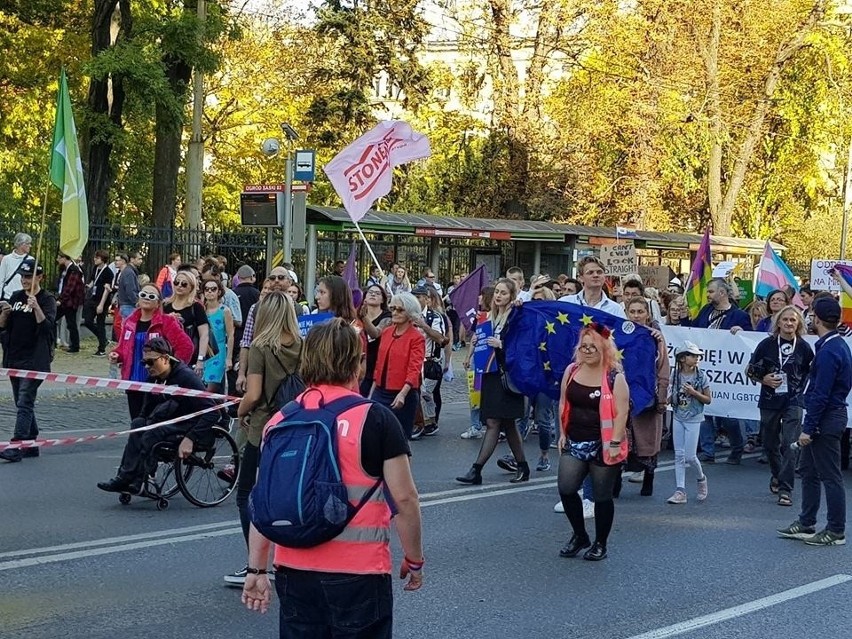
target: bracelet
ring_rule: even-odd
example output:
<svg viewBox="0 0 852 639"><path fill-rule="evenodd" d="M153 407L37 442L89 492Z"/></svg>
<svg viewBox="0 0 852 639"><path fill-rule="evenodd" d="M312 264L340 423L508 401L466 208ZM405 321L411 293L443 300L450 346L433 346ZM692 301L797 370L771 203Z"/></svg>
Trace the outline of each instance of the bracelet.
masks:
<svg viewBox="0 0 852 639"><path fill-rule="evenodd" d="M247 567L246 569L246 573L248 574L261 575L265 575L269 573L270 572L266 569L260 569Z"/></svg>
<svg viewBox="0 0 852 639"><path fill-rule="evenodd" d="M609 446L612 447L620 447L622 441L612 440L609 442Z"/></svg>
<svg viewBox="0 0 852 639"><path fill-rule="evenodd" d="M197 358L197 362L202 362L204 361L204 357L200 356Z"/></svg>
<svg viewBox="0 0 852 639"><path fill-rule="evenodd" d="M425 556L420 562L416 562L405 557L404 556L404 560L408 566L411 571L417 572L421 571L425 562Z"/></svg>

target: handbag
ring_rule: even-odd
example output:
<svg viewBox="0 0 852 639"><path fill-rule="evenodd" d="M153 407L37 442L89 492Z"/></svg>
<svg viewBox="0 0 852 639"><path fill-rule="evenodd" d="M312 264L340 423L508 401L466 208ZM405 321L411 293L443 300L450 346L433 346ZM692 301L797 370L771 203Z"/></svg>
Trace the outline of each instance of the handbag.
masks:
<svg viewBox="0 0 852 639"><path fill-rule="evenodd" d="M501 367L499 371L502 385L505 392L515 395L524 395L517 387L513 382L507 372Z"/></svg>
<svg viewBox="0 0 852 639"><path fill-rule="evenodd" d="M443 376L443 369L440 362L430 359L424 361L423 370L423 378L435 381L440 380Z"/></svg>
<svg viewBox="0 0 852 639"><path fill-rule="evenodd" d="M220 348L217 340L214 333L213 334L212 328L208 328L208 342L206 356L207 358L211 358L219 354Z"/></svg>

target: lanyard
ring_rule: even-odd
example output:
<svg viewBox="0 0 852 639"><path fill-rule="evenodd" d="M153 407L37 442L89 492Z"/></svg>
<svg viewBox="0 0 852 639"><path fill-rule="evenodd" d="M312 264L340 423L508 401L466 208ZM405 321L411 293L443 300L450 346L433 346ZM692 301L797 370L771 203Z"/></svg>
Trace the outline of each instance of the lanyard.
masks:
<svg viewBox="0 0 852 639"><path fill-rule="evenodd" d="M777 339L779 361L780 365L780 369L784 370L783 369L786 364L792 356L794 354L797 342L797 337L794 336L791 350L790 350L789 354L785 359L782 355L780 334Z"/></svg>

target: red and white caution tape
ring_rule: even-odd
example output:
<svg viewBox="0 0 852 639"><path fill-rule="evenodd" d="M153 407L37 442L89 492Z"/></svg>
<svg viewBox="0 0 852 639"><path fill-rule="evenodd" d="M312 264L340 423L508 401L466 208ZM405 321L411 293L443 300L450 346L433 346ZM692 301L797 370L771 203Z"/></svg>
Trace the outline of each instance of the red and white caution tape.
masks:
<svg viewBox="0 0 852 639"><path fill-rule="evenodd" d="M182 422L210 412L216 411L233 404L239 403L240 398L231 396L175 386L95 377L6 368L0 368L0 376L4 376L38 380L107 389L125 390L220 400L227 400L212 407L143 427L99 435L38 440L0 441L0 452L9 449L42 448L90 442L151 430L163 426Z"/></svg>
<svg viewBox="0 0 852 639"><path fill-rule="evenodd" d="M183 396L197 397L224 400L234 400L239 401L240 398L211 392L166 385L115 379L35 371L20 369L0 368L0 376L4 376L71 384L105 389L126 390Z"/></svg>

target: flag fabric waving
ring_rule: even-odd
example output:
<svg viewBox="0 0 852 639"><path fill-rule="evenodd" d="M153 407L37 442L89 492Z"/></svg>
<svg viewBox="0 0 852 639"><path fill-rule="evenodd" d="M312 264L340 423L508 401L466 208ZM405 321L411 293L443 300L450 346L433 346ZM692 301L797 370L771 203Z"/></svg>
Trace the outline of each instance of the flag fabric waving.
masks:
<svg viewBox="0 0 852 639"><path fill-rule="evenodd" d="M799 286L790 268L772 248L770 243L767 239L759 266L755 284L755 294L765 299L774 289L782 290L789 285L795 290L793 302L798 308L804 308L804 304L799 296Z"/></svg>
<svg viewBox="0 0 852 639"><path fill-rule="evenodd" d="M358 281L356 270L357 244L353 241L350 248L350 252L346 261L342 276L353 295L353 303L357 309L362 301L362 293Z"/></svg>
<svg viewBox="0 0 852 639"><path fill-rule="evenodd" d="M460 319L466 330L470 330L478 309L478 297L481 291L490 281L485 265L481 264L458 284L449 294L449 298Z"/></svg>
<svg viewBox="0 0 852 639"><path fill-rule="evenodd" d="M75 124L64 68L60 77L55 124L51 150L50 177L52 184L62 192L61 226L59 248L61 252L75 259L81 256L88 241L89 227L88 211L83 172Z"/></svg>
<svg viewBox="0 0 852 639"><path fill-rule="evenodd" d="M430 156L432 151L427 137L412 130L411 126L402 121L383 121L342 150L323 168L351 218L355 223L362 219L375 200L388 194L391 190L393 167Z"/></svg>
<svg viewBox="0 0 852 639"><path fill-rule="evenodd" d="M533 397L540 392L547 393L552 399L559 399L561 379L568 364L572 362L580 330L591 322L597 322L610 328L621 357L625 375L630 391L634 415L652 405L656 397L656 368L657 342L648 329L632 322L589 307L565 302L547 301L526 302L512 311L504 341L507 374L525 396Z"/></svg>
<svg viewBox="0 0 852 639"><path fill-rule="evenodd" d="M701 309L707 302L707 289L712 278L712 266L710 246L710 228L706 229L698 250L686 285L684 294L688 305L690 319L695 319Z"/></svg>

